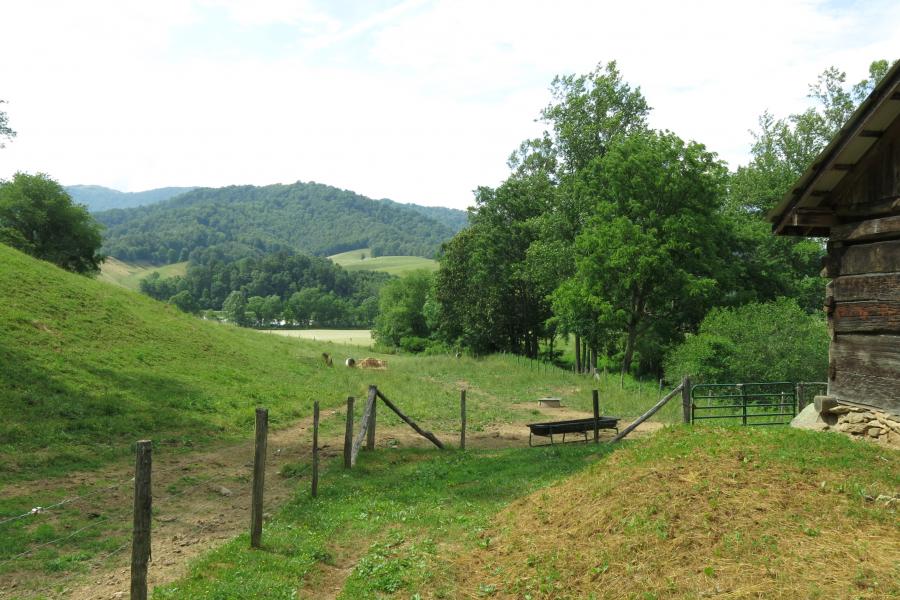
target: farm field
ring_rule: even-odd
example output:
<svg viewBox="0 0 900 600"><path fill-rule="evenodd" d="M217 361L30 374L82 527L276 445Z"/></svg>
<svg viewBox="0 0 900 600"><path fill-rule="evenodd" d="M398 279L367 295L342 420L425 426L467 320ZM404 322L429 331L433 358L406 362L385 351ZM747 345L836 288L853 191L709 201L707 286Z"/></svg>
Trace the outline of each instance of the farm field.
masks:
<svg viewBox="0 0 900 600"><path fill-rule="evenodd" d="M374 343L372 336L371 330L356 330L322 329L294 330L275 329L271 330L258 330L264 333L269 333L286 337L327 342L364 347L371 347Z"/></svg>
<svg viewBox="0 0 900 600"><path fill-rule="evenodd" d="M112 257L108 257L102 266L101 272L97 279L121 286L138 292L141 280L154 272L158 272L162 278L185 275L188 262L181 262L160 266L130 264Z"/></svg>
<svg viewBox="0 0 900 600"><path fill-rule="evenodd" d="M371 257L371 249L362 249L338 254L328 257L335 263L350 271L359 270L366 270L386 272L392 275L401 276L412 271L423 269L435 272L438 268L438 262L432 259L414 256L387 256Z"/></svg>

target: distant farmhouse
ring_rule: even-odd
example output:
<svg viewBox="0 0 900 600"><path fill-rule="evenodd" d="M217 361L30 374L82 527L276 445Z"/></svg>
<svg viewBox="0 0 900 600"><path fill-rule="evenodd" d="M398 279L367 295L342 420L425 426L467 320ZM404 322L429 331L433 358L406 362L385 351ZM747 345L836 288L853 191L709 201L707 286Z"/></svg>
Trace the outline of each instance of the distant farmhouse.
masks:
<svg viewBox="0 0 900 600"><path fill-rule="evenodd" d="M900 65L898 61L769 216L776 234L828 238L824 274L831 279L826 289L825 306L830 337L828 395L816 398L816 407L836 429L879 438L900 430L891 426L900 422Z"/></svg>

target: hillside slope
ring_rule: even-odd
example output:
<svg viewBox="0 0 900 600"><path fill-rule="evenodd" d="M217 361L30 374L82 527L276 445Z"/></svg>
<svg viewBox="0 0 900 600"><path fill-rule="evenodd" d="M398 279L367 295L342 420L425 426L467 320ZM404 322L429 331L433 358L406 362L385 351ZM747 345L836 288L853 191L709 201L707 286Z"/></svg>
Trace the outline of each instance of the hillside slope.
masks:
<svg viewBox="0 0 900 600"><path fill-rule="evenodd" d="M97 213L98 220L106 226L104 251L124 261L146 261L161 264L188 260L192 251L222 244L240 244L249 253L288 249L322 255L369 247L378 255L397 255L434 256L441 244L455 233L452 229L407 206L372 200L351 192L320 184L299 182L291 185L235 186L217 189L199 188L165 202L143 207Z"/></svg>
<svg viewBox="0 0 900 600"><path fill-rule="evenodd" d="M121 209L148 205L163 201L194 189L193 187L169 187L159 188L138 192L124 192L103 186L91 185L73 185L64 187L75 202L86 205L90 211L95 212L119 208Z"/></svg>
<svg viewBox="0 0 900 600"><path fill-rule="evenodd" d="M368 384L379 384L409 412L437 431L454 431L458 426L458 393L461 385L469 389L469 423L473 431L510 420L510 405L549 395L564 397L572 408L589 409L592 382L559 369L536 369L533 362L498 356L483 359L403 356L387 356L389 368L378 372L323 366L321 352L330 351L338 365L354 351L346 346L286 338L201 320L127 289L72 274L0 244L0 480L31 479L98 466L128 455L135 439L152 438L163 452L193 447L217 439L246 438L252 427L254 406L267 405L274 428L310 414L312 399L321 399L324 408L341 406L348 395L364 397ZM604 408L612 414L638 414L651 398L634 403L616 388L604 395Z"/></svg>

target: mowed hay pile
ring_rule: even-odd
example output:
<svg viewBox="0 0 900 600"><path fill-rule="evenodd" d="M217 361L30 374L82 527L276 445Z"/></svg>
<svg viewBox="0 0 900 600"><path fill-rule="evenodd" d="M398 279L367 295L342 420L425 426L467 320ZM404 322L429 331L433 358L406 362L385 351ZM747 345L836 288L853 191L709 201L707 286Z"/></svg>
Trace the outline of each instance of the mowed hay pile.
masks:
<svg viewBox="0 0 900 600"><path fill-rule="evenodd" d="M584 598L900 598L900 527L897 494L900 489L900 452L853 442L836 435L784 430L726 430L697 427L668 429L600 461L577 476L514 503L496 518L494 529L483 532L479 550L459 556L454 565L464 597L547 599Z"/></svg>

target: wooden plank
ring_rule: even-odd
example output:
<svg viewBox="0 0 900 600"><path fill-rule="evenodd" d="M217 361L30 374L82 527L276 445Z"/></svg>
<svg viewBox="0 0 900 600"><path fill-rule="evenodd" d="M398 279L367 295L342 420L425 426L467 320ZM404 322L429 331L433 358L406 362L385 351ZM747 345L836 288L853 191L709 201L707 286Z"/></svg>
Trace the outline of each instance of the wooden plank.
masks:
<svg viewBox="0 0 900 600"><path fill-rule="evenodd" d="M859 241L883 239L900 238L900 214L891 216L840 225L836 225L831 228L830 241Z"/></svg>
<svg viewBox="0 0 900 600"><path fill-rule="evenodd" d="M374 451L376 440L376 427L377 407L377 403L373 403L370 411L366 432L366 451Z"/></svg>
<svg viewBox="0 0 900 600"><path fill-rule="evenodd" d="M883 273L900 272L900 240L894 240L846 247L841 249L843 254L840 260L839 275L850 275L872 273Z"/></svg>
<svg viewBox="0 0 900 600"><path fill-rule="evenodd" d="M599 444L599 416L600 418L599 409L599 390L595 389L592 392L593 423L594 427L594 442Z"/></svg>
<svg viewBox="0 0 900 600"><path fill-rule="evenodd" d="M351 396L347 398L347 409L345 429L345 434L343 454L343 458L344 468L351 468L351 458L353 438L354 401L356 400Z"/></svg>
<svg viewBox="0 0 900 600"><path fill-rule="evenodd" d="M320 416L320 411L319 400L314 401L313 420L313 431L312 454L312 470L311 495L314 499L318 495L319 463L318 435Z"/></svg>
<svg viewBox="0 0 900 600"><path fill-rule="evenodd" d="M672 398L679 394L683 390L683 385L682 383L665 396L646 412L618 434L610 443L616 443L625 437L646 420L654 414Z"/></svg>
<svg viewBox="0 0 900 600"><path fill-rule="evenodd" d="M900 273L887 273L883 274L871 274L839 277L833 280L833 295L835 302L874 301L892 301L900 299Z"/></svg>
<svg viewBox="0 0 900 600"><path fill-rule="evenodd" d="M853 302L837 303L834 310L833 323L835 333L840 334L859 332L880 333L900 333L900 301L864 301L862 302Z"/></svg>
<svg viewBox="0 0 900 600"><path fill-rule="evenodd" d="M250 539L252 548L261 548L263 517L263 501L267 440L268 411L264 408L256 408L256 424L255 447L253 470L251 508L251 524Z"/></svg>
<svg viewBox="0 0 900 600"><path fill-rule="evenodd" d="M405 422L413 428L418 433L433 443L437 447L440 449L444 449L443 443L432 433L422 429L406 415L395 405L380 391L376 390L377 395L385 404L389 408L394 412Z"/></svg>
<svg viewBox="0 0 900 600"><path fill-rule="evenodd" d="M840 400L845 400L900 415L900 379L875 377L851 372L838 370L829 388L830 395Z"/></svg>
<svg viewBox="0 0 900 600"><path fill-rule="evenodd" d="M839 336L836 341L831 344L831 356L836 366L836 370L853 372L863 375L886 378L900 379L900 335L868 335L857 334Z"/></svg>
<svg viewBox="0 0 900 600"><path fill-rule="evenodd" d="M883 198L870 202L858 202L842 205L838 204L835 208L836 215L840 218L856 218L875 217L883 215L895 215L900 208L900 197L893 195L888 197Z"/></svg>
<svg viewBox="0 0 900 600"><path fill-rule="evenodd" d="M146 600L148 596L147 577L148 565L151 554L151 531L152 497L151 475L152 461L152 442L148 440L137 441L134 485L132 551L131 566L130 597L134 600Z"/></svg>
<svg viewBox="0 0 900 600"><path fill-rule="evenodd" d="M351 452L351 466L355 465L360 449L365 438L370 419L370 415L374 408L376 398L377 388L370 384L366 404L360 422L360 430L354 440Z"/></svg>

